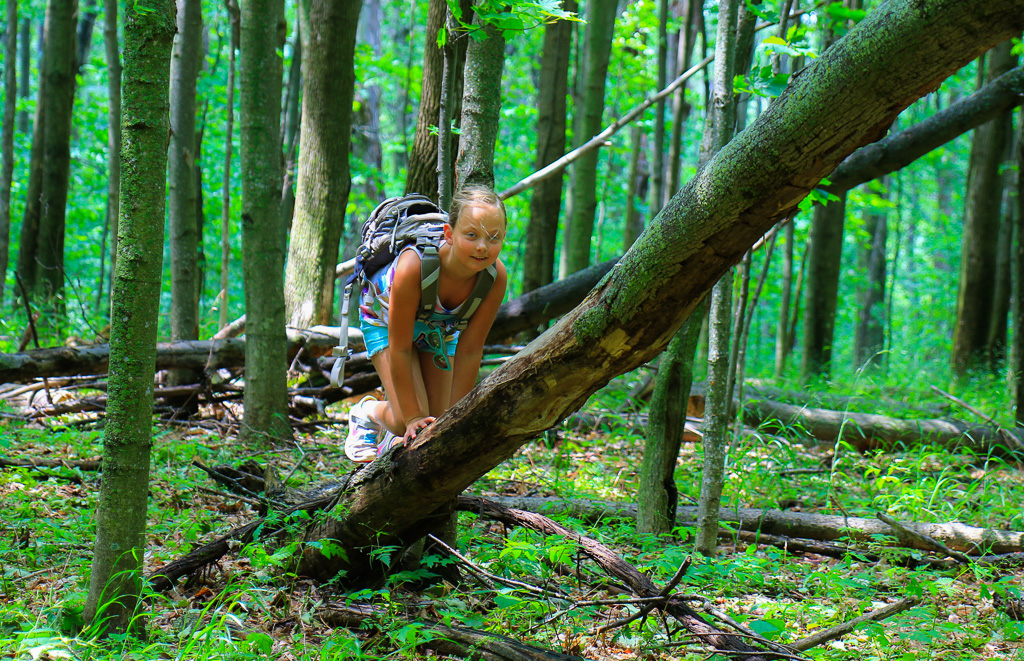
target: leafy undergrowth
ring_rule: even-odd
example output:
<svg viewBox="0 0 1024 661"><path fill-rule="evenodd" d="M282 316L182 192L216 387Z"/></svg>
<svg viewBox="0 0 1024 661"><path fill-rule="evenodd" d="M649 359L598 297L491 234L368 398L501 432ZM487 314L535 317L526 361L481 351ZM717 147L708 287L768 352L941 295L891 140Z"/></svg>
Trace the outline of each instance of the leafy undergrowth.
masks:
<svg viewBox="0 0 1024 661"><path fill-rule="evenodd" d="M657 613L602 631L637 611L637 604L606 602L630 597L571 543L462 513L459 522L459 550L475 569L447 555L425 555L419 567L396 573L379 589L350 592L296 575L292 566L299 542L255 542L238 549L170 593L151 595L144 607L146 638L94 638L81 620L89 573L99 474L63 469L0 469L0 659L356 659L445 657L428 641L445 637L432 623L500 633L529 644L594 659L718 659ZM732 534L723 538L717 559L695 556L676 592L695 595L767 638L785 644L911 595L922 600L910 610L804 653L810 659L1024 659L1024 626L993 606L993 597L1020 595L1017 572L971 565L942 570L908 569L886 560L904 556L881 538L859 549L882 554L882 562L868 562L858 552L836 559L749 543ZM723 507L783 508L808 512L872 517L880 511L905 521L960 521L978 526L1024 530L1020 467L992 457L967 456L920 444L897 453L861 455L841 444L836 449L810 446L796 429L785 435L748 434L738 439L731 452ZM295 486L352 470L340 449L341 427L298 438L296 445L258 450L237 441L180 430L156 430L145 567L148 572L256 516L254 503L217 489L191 462L239 464L246 459L271 464ZM473 486L483 496L533 496L635 503L643 437L615 426L595 431L565 428L527 446ZM594 520L552 515L559 523L610 546L659 585L667 583L692 551L691 530L679 527L672 539L638 535L630 518L610 514ZM0 427L0 453L13 457L94 458L101 454L100 434L53 426L43 430L11 425ZM681 505L699 495L701 446L685 442L676 473ZM458 586L424 580L455 565L465 578Z"/></svg>

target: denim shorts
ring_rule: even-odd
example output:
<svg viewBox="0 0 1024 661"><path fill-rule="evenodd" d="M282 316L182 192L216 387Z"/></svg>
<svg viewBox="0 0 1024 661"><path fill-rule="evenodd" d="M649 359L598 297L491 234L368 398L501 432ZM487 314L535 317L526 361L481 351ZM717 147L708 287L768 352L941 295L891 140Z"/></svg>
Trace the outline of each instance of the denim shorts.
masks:
<svg viewBox="0 0 1024 661"><path fill-rule="evenodd" d="M419 351L431 354L434 365L443 370L449 370L451 365L451 359L455 354L459 331L454 331L447 338L442 330L416 319L414 323L414 332L413 347ZM388 328L363 322L361 327L368 356L372 357L388 346Z"/></svg>

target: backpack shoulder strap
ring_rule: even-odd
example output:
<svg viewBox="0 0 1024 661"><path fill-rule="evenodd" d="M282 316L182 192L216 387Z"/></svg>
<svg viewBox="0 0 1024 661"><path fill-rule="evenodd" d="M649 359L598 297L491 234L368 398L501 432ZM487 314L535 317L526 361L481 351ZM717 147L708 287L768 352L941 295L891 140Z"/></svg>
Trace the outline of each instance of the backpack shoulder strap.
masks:
<svg viewBox="0 0 1024 661"><path fill-rule="evenodd" d="M496 277L496 266L493 264L483 271L478 274L474 287L470 295L460 308L458 313L455 318L455 328L460 331L465 329L469 322L470 317L474 314L480 305L490 292Z"/></svg>
<svg viewBox="0 0 1024 661"><path fill-rule="evenodd" d="M438 294L440 267L440 259L437 246L429 243L418 247L421 260L421 292L419 308L416 317L421 320L426 320L433 314Z"/></svg>

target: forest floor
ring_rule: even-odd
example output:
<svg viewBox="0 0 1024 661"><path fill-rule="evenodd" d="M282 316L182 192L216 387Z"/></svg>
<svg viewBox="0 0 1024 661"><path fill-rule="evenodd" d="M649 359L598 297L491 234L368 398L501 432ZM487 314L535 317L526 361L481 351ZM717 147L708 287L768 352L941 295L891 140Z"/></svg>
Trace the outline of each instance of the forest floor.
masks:
<svg viewBox="0 0 1024 661"><path fill-rule="evenodd" d="M88 585L99 474L77 470L0 468L0 659L358 659L444 657L424 644L439 635L429 622L500 633L540 648L593 659L718 659L657 612L598 634L597 629L637 611L637 604L587 603L626 598L599 568L582 558L573 541L510 527L463 512L459 518L459 549L466 562L491 575L482 579L459 559L465 580L457 586L441 583L417 592L411 586L451 557L426 556L422 569L397 573L378 589L349 592L295 575L292 561L299 542L257 541L236 547L216 565L145 602L146 640L121 636L98 641L82 630L81 613ZM891 538L879 537L869 547L884 560L871 563L854 551L839 559L785 551L724 536L717 559L693 555L692 529L678 528L673 538L637 535L632 519L610 515L593 522L552 515L560 523L611 547L660 586L668 582L689 555L693 560L676 591L700 596L766 638L785 644L911 595L922 599L914 608L803 653L809 659L1024 659L1024 626L994 606L992 597L1020 595L1020 570L996 569L973 563L944 570L903 568L895 560L910 553L890 547ZM775 508L870 517L881 511L903 521L959 521L977 526L1024 531L1021 466L995 458L959 454L922 444L891 453L859 454L845 445L821 447L789 429L785 435L752 434L738 438L730 454L723 507ZM342 451L343 426L297 437L295 444L272 448L245 447L239 440L189 428L156 429L145 566L148 572L257 517L253 502L220 489L191 462L237 465L246 460L272 464L296 486L352 471ZM643 436L613 427L596 430L562 429L528 445L476 483L470 491L481 496L529 495L635 503ZM0 456L90 459L101 455L101 434L62 420L35 427L0 421ZM699 495L701 445L685 442L675 472L682 505ZM630 385L625 378L590 401L591 410L615 410ZM524 589L513 580L545 587L546 596ZM555 588L569 594L567 599L550 596Z"/></svg>

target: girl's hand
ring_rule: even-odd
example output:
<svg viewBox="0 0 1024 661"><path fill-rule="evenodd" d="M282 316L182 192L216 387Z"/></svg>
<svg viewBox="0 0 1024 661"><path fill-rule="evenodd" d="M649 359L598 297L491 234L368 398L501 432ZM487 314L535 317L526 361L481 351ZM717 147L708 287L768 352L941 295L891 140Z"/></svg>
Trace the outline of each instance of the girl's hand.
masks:
<svg viewBox="0 0 1024 661"><path fill-rule="evenodd" d="M436 418L429 416L425 417L415 418L407 424L405 433L403 439L403 446L407 446L410 440L414 440L419 432L426 428L434 422Z"/></svg>

